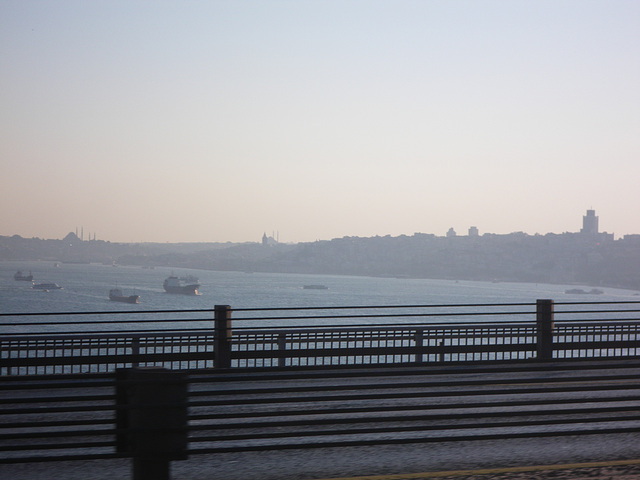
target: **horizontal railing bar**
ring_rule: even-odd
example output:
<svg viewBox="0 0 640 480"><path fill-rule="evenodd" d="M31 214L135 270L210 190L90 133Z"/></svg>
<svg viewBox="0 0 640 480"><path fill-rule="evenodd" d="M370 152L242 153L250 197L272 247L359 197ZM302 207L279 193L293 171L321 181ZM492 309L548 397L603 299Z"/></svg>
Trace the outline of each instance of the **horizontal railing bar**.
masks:
<svg viewBox="0 0 640 480"><path fill-rule="evenodd" d="M613 313L636 313L640 312L640 309L626 310L628 309L614 309L612 310L582 310L560 311L554 311L555 315L578 314L597 314L608 313L606 314Z"/></svg>
<svg viewBox="0 0 640 480"><path fill-rule="evenodd" d="M369 365L353 365L346 369L317 368L309 367L278 369L269 369L269 373L265 375L265 368L259 367L241 369L230 372L195 371L189 374L190 382L200 384L236 381L266 381L288 379L302 379L317 378L324 379L349 378L355 376L364 378L371 377L399 377L403 375L450 375L453 367L445 365L430 365L416 366L415 364L408 368L381 365L372 370ZM570 375L575 374L575 369L593 370L630 368L635 369L640 366L636 360L621 358L610 359L574 359L570 362L565 361L549 363L514 363L509 361L490 364L470 364L465 366L465 372L477 374L495 373L548 372L565 372Z"/></svg>
<svg viewBox="0 0 640 480"><path fill-rule="evenodd" d="M0 415L9 415L41 413L64 413L87 412L91 412L95 413L100 412L115 412L116 408L114 404L111 404L106 406L88 406L84 405L80 406L57 406L59 407L50 406L46 408L38 407L31 407L27 408L25 407L6 409L0 409Z"/></svg>
<svg viewBox="0 0 640 480"><path fill-rule="evenodd" d="M94 418L83 420L75 420L69 419L54 421L42 421L42 420L18 422L4 422L0 424L0 429L39 428L64 427L76 426L103 425L113 425L115 420L111 417L106 417L104 418Z"/></svg>
<svg viewBox="0 0 640 480"><path fill-rule="evenodd" d="M640 322L640 318L622 318L594 319L589 319L585 318L579 319L563 319L555 320L555 325L576 324L585 323L585 326L589 326L590 328L594 328L591 326L595 323L605 326L609 326L621 324L636 325Z"/></svg>
<svg viewBox="0 0 640 480"><path fill-rule="evenodd" d="M310 449L357 446L394 445L467 441L482 441L540 437L541 438L581 435L596 435L627 433L637 433L637 426L628 427L585 429L558 431L523 432L511 433L504 432L488 434L479 434L471 436L465 435L451 435L420 437L390 438L359 440L321 441L287 444L269 444L200 448L189 448L186 453L193 454L236 453L252 451L262 451L296 449Z"/></svg>
<svg viewBox="0 0 640 480"><path fill-rule="evenodd" d="M469 430L481 429L510 428L534 426L561 425L597 423L617 423L640 420L640 415L635 414L610 418L596 417L567 418L563 419L538 419L515 421L500 421L480 423L468 423L429 425L387 426L377 427L323 430L314 430L310 431L304 430L269 432L258 432L243 434L235 434L208 436L189 436L190 443L243 440L255 440L275 438L289 438L334 436L391 433L398 433L422 431ZM377 423L375 419L369 419L369 423ZM305 421L304 426L308 425Z"/></svg>
<svg viewBox="0 0 640 480"><path fill-rule="evenodd" d="M402 305L384 305L354 306L332 307L278 307L256 308L232 308L231 311L245 312L248 311L262 311L285 310L308 310L331 309L359 309L368 308L372 309L377 308L433 308L456 307L493 307L497 306L501 307L512 306L535 306L536 302L518 302L514 303L491 303L471 304L467 303L457 304L424 304ZM609 301L561 302L553 302L557 305L597 304L636 304L640 305L640 301Z"/></svg>
<svg viewBox="0 0 640 480"><path fill-rule="evenodd" d="M213 328L206 328L197 329L181 330L170 329L164 330L149 330L147 331L138 329L136 330L116 330L112 331L108 330L102 331L89 331L85 330L77 331L67 331L59 333L53 332L24 332L15 337L9 336L10 334L0 336L0 343L4 341L5 338L14 339L12 338L31 337L39 335L44 337L59 338L66 336L83 334L90 338L94 335L100 335L107 338L110 335L114 337L125 335L130 336L133 338L137 335L144 336L151 334L161 335L164 334L179 334L184 333L184 336L188 336L187 332L210 332L211 335L214 330ZM31 326L35 326L38 324L33 324ZM194 337L194 333L190 334Z"/></svg>
<svg viewBox="0 0 640 480"><path fill-rule="evenodd" d="M383 305L369 305L318 307L277 307L255 308L231 308L231 312L270 311L276 311L280 310L284 311L297 310L330 310L353 309L387 309L440 308L451 307L456 308L479 307L500 307L523 306L536 306L535 302L516 302L514 303L488 303L472 304L468 303L452 304L435 304Z"/></svg>
<svg viewBox="0 0 640 480"><path fill-rule="evenodd" d="M341 316L333 315L299 316L277 316L263 317L259 320L312 320L366 318L402 318L425 317L442 317L465 316L507 315L531 315L535 314L535 310L530 311L519 311L497 312L493 311L487 312L446 312L426 313L386 314L363 314L339 315ZM249 317L231 317L235 321L241 321L256 320Z"/></svg>
<svg viewBox="0 0 640 480"><path fill-rule="evenodd" d="M321 325L269 326L236 326L232 324L232 332L249 330L252 331L275 330L287 329L296 330L303 330L325 331L341 329L348 330L356 328L363 330L370 330L374 331L384 329L407 330L413 327L417 328L432 329L441 328L454 329L475 328L473 329L488 328L503 328L529 326L535 328L535 321L525 320L521 321L511 321L508 323L500 323L500 322L488 324L484 323L417 323L371 324L345 324ZM240 319L232 319L233 323Z"/></svg>
<svg viewBox="0 0 640 480"><path fill-rule="evenodd" d="M30 463L34 463L60 461L85 461L111 459L115 459L130 458L132 454L115 452L105 452L103 453L81 454L49 455L51 456L40 455L36 456L28 456L5 458L0 458L0 464Z"/></svg>
<svg viewBox="0 0 640 480"><path fill-rule="evenodd" d="M111 441L102 441L84 442L80 444L64 443L44 443L20 445L7 445L2 447L2 450L8 452L30 451L43 450L72 450L92 448L99 448L116 447L115 439Z"/></svg>
<svg viewBox="0 0 640 480"><path fill-rule="evenodd" d="M133 320L129 319L121 321L115 321L111 320L107 321L88 320L76 321L47 321L25 322L20 324L21 327L28 326L45 326L86 325L114 325L134 323L139 324L174 323L187 323L206 322L213 323L213 316L212 318L202 319L196 319L192 318L186 319L151 319L143 320L137 319ZM0 323L0 327L15 327L16 323L7 322L5 323Z"/></svg>
<svg viewBox="0 0 640 480"><path fill-rule="evenodd" d="M116 325L135 322L136 324L155 323L173 323L208 322L212 323L215 317L202 318L187 318L143 319L135 318L135 320L127 319L119 321L117 320L93 320L65 321L39 321L25 322L18 324L21 326L46 325L95 325L99 324L112 325ZM16 323L6 322L4 323L0 323L0 326L16 326ZM84 316L90 316L95 314L89 313L85 313ZM173 313L186 313L182 311L176 311ZM55 315L65 315L63 314L52 314ZM34 316L39 316L39 314L35 314Z"/></svg>
<svg viewBox="0 0 640 480"><path fill-rule="evenodd" d="M425 308L438 308L453 307L457 308L470 307L497 307L520 306L535 306L535 302L519 302L515 303L453 304L421 304L399 305L361 305L321 307L275 307L253 308L230 308L230 311L242 312L259 311L277 311L306 310L310 311L319 310L371 309L402 309ZM133 310L74 312L46 312L36 313L30 312L0 313L0 317L19 316L48 316L63 315L68 316L79 315L144 314L173 313L215 313L215 309L183 309L177 310Z"/></svg>
<svg viewBox="0 0 640 480"><path fill-rule="evenodd" d="M513 411L498 411L431 413L415 413L411 415L395 415L382 417L378 415L361 417L354 417L350 414L346 417L338 417L332 413L324 412L331 417L316 419L305 418L286 420L281 420L280 412L272 412L271 416L275 418L274 420L252 420L248 422L237 422L191 425L189 431L207 431L275 428L294 427L302 425L306 427L313 426L320 426L369 423L388 423L434 421L448 420L449 421L475 419L526 417L597 414L615 414L616 418L611 420L619 421L622 417L617 416L622 412L640 412L640 406L615 406L607 407L577 408L549 410L532 409ZM466 404L452 404L449 409L469 410ZM304 411L299 411L294 415L288 416L309 417L308 413ZM423 411L418 407L414 407L414 411ZM373 409L370 413L377 414L378 410ZM634 420L640 420L639 413ZM564 417L557 422L564 423Z"/></svg>
<svg viewBox="0 0 640 480"><path fill-rule="evenodd" d="M391 332L396 331L435 330L473 330L477 331L486 330L528 329L535 330L536 326L535 322L527 321L522 322L498 323L491 324L475 323L460 324L446 323L429 324L425 323L387 324L346 324L324 325L317 326L309 325L294 325L290 326L284 325L259 327L253 326L232 326L233 334L237 332L268 332L307 332L307 331L327 333L345 331L374 332L387 331Z"/></svg>
<svg viewBox="0 0 640 480"><path fill-rule="evenodd" d="M549 406L585 403L583 398L557 398L555 399L500 400L496 401L488 400L480 402L473 402L458 404L399 405L364 407L337 407L333 406L320 409L310 409L306 407L303 411L297 410L279 410L275 413L272 411L240 412L236 414L226 412L215 414L190 414L189 419L194 421L227 419L234 418L262 418L275 415L284 416L343 414L366 413L400 411L449 410L457 407L471 409L484 409L527 406ZM613 398L609 396L603 397L589 397L589 403L601 403L606 402L615 403L634 402L640 400L640 395L626 395Z"/></svg>
<svg viewBox="0 0 640 480"><path fill-rule="evenodd" d="M0 384L8 382L23 383L24 385L35 384L45 384L48 382L52 382L58 384L57 382L62 381L60 385L77 385L86 382L91 385L99 384L102 382L113 383L115 380L115 373L112 372L108 373L103 372L101 373L84 373L62 374L32 375L27 378L23 377L0 377Z"/></svg>
<svg viewBox="0 0 640 480"><path fill-rule="evenodd" d="M24 432L0 433L0 441L5 440L26 440L37 439L82 437L96 437L113 436L121 434L154 433L154 434L173 433L177 432L182 433L188 431L189 427L139 428L131 428L121 429L115 428L115 421L112 423L113 427L108 429L104 428L89 430L34 431ZM52 444L52 449L83 448L84 444L79 444L66 443L62 444ZM30 450L35 449L32 444L23 444L25 445L3 446L2 449L8 451L13 449ZM115 440L106 446L115 445Z"/></svg>
<svg viewBox="0 0 640 480"><path fill-rule="evenodd" d="M22 440L76 437L80 436L87 437L95 437L114 436L117 430L113 426L116 422L112 422L112 428L95 428L90 430L86 429L78 430L36 431L32 429L22 432L0 433L0 441L13 440ZM69 444L56 444L56 448L64 449L69 448ZM29 450L34 449L30 444L24 444L22 450ZM84 444L80 444L71 448L82 448ZM3 446L2 450L8 450L7 446ZM37 424L34 428L41 428ZM98 423L94 426L98 427Z"/></svg>
<svg viewBox="0 0 640 480"><path fill-rule="evenodd" d="M192 391L189 395L194 397L206 395L248 395L301 392L310 391L314 392L356 390L387 389L408 389L430 387L428 388L460 386L494 385L495 381L490 382L484 379L474 379L462 380L454 378L435 381L433 380L408 382L395 382L388 384L370 383L364 384L322 385L278 387L235 388L231 391L218 390L204 390ZM630 374L575 376L544 378L509 378L500 380L500 385L543 384L567 382L571 383L592 382L613 382L630 380L634 381L638 379L638 374Z"/></svg>
<svg viewBox="0 0 640 480"><path fill-rule="evenodd" d="M26 381L24 377L18 376L6 376L0 377L0 391L7 390L44 390L48 389L93 388L106 388L114 386L114 380L99 383L95 382L75 382L71 380L64 379L63 381L52 379L50 382L48 379L42 383L34 383L39 381L34 374ZM23 383L17 386L17 383L29 381L31 383ZM71 377L73 374L69 374Z"/></svg>
<svg viewBox="0 0 640 480"><path fill-rule="evenodd" d="M580 386L564 386L513 388L480 389L463 391L457 390L430 391L412 392L412 398L425 398L469 396L516 395L529 394L550 393L591 392L617 390L629 390L637 388L630 385L621 386L613 390L611 385L591 385L587 388ZM390 392L388 393L379 393L344 395L340 394L334 395L284 397L244 398L241 404L248 405L263 404L302 403L325 401L325 402L386 399L401 398L406 398L406 392ZM208 400L188 402L190 407L233 405L237 404L237 400Z"/></svg>
<svg viewBox="0 0 640 480"><path fill-rule="evenodd" d="M0 405L7 404L14 404L18 403L22 404L33 403L42 403L77 402L111 402L116 398L114 394L108 395L93 395L85 394L87 395L63 396L52 396L50 395L42 397L22 397L0 398Z"/></svg>
<svg viewBox="0 0 640 480"><path fill-rule="evenodd" d="M151 406L156 406L159 404L142 404L135 407L124 405L118 405L112 403L107 406L88 406L84 405L78 406L54 407L25 407L4 409L0 409L0 415L11 415L37 413L56 413L79 412L90 412L94 413L99 412L115 412L118 410L132 410L150 407ZM165 407L179 407L183 404L172 403L160 404Z"/></svg>
<svg viewBox="0 0 640 480"><path fill-rule="evenodd" d="M31 316L54 316L58 315L62 316L95 315L104 315L143 314L174 313L214 313L215 309L181 309L179 310L172 309L168 310L119 310L99 311L77 312L79 311L69 312L40 312L38 313L30 312L0 313L0 317L10 317L14 316L18 317Z"/></svg>
<svg viewBox="0 0 640 480"><path fill-rule="evenodd" d="M580 305L584 304L591 305L598 305L619 304L633 304L640 305L640 301L590 301L570 302L554 301L554 305Z"/></svg>

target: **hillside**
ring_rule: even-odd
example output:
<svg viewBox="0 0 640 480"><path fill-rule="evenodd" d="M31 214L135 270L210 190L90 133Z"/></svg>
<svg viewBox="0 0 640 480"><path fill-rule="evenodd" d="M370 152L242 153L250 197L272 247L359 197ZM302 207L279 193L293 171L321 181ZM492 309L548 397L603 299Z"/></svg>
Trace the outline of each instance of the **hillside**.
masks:
<svg viewBox="0 0 640 480"><path fill-rule="evenodd" d="M578 233L535 235L516 233L505 235L486 234L482 236L440 237L418 233L411 236L362 238L352 237L298 244L222 244L204 243L164 244L154 243L128 244L99 241L81 241L72 234L61 240L26 239L19 237L0 237L0 260L48 260L66 262L92 262L147 266L160 266L233 271L383 276L552 283L575 283L612 286L640 290L640 235L633 235L617 240L606 234L589 235Z"/></svg>

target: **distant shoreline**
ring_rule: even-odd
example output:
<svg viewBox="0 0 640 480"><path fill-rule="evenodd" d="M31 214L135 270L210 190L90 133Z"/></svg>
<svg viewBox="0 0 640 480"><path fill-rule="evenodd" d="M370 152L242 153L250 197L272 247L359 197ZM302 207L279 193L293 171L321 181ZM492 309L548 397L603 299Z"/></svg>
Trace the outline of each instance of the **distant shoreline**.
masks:
<svg viewBox="0 0 640 480"><path fill-rule="evenodd" d="M525 234L439 237L418 233L411 236L358 238L350 237L301 244L255 243L221 245L191 244L117 244L101 241L83 241L71 234L63 240L26 239L19 237L0 237L0 260L39 260L63 263L94 263L154 267L186 268L215 271L290 273L359 276L536 283L616 288L640 291L640 235L627 236L618 240L607 234L566 233L529 236Z"/></svg>

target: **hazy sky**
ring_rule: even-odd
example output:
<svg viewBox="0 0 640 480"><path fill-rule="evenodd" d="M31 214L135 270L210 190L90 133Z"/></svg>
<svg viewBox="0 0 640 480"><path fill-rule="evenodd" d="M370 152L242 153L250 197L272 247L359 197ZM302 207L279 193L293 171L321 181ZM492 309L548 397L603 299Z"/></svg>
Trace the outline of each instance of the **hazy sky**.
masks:
<svg viewBox="0 0 640 480"><path fill-rule="evenodd" d="M640 232L640 2L635 0L466 1L444 0L136 1L0 0L0 234L60 238L79 227L100 239L121 242L156 241L259 241L264 232L277 234L282 242L298 242L349 236L399 235L420 232L444 235L451 226L462 235L473 225L482 233L538 233L579 231L586 210L593 207L600 218L600 229L619 236Z"/></svg>

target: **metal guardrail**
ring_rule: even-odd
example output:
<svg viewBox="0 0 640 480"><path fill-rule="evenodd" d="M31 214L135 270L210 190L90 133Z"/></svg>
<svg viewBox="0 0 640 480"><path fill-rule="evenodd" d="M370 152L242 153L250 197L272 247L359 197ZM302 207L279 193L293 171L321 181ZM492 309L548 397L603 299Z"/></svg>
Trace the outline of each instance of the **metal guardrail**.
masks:
<svg viewBox="0 0 640 480"><path fill-rule="evenodd" d="M103 374L12 377L0 377L0 464L123 458L133 459L135 480L158 478L158 471L168 470L169 462L195 455L214 453L478 440L637 432L640 425L640 385L635 381L640 373L639 360L612 360L535 363L477 364L463 367L451 365L420 367L317 369L251 369L185 373L163 369L129 369Z"/></svg>
<svg viewBox="0 0 640 480"><path fill-rule="evenodd" d="M475 304L304 308L235 309L220 305L212 310L93 312L50 314L0 314L0 327L13 333L0 334L0 375L19 375L110 372L120 367L155 366L178 370L234 368L412 364L590 358L626 358L640 355L640 302L589 302L555 303L550 300L540 300L533 304Z"/></svg>
<svg viewBox="0 0 640 480"><path fill-rule="evenodd" d="M44 461L132 458L135 480L157 478L158 472L168 471L169 462L197 454L236 451L328 447L544 436L636 432L640 425L636 379L640 371L640 302L600 302L558 303L542 299L533 304L399 306L290 309L234 309L222 305L213 310L20 315L19 328L9 314L0 314L0 327L11 332L0 335L0 464ZM539 372L555 372L538 379Z"/></svg>

